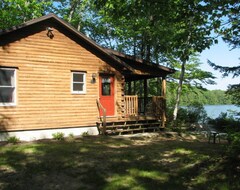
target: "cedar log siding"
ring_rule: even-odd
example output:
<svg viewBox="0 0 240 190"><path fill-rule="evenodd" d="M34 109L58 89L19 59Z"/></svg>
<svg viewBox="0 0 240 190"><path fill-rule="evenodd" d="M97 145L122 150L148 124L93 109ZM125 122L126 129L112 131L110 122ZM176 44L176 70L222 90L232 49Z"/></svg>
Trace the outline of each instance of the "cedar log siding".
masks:
<svg viewBox="0 0 240 190"><path fill-rule="evenodd" d="M99 73L110 73L115 75L115 116L120 118L123 111L123 99L124 79L121 74L108 64L96 53L90 47L85 44L81 45L81 40L75 40L76 37L72 36L60 26L52 24L54 37L51 40L46 34L45 25L40 31L37 29L23 37L19 33L20 37L13 36L11 42L5 45L0 48L0 67L13 67L17 68L17 106L0 106L0 131L7 131L37 129L63 128L70 127L93 126L99 119L99 115L96 102L99 96L99 82L98 77ZM79 71L86 72L86 94L71 94L71 71ZM92 73L98 73L96 82L92 84Z"/></svg>

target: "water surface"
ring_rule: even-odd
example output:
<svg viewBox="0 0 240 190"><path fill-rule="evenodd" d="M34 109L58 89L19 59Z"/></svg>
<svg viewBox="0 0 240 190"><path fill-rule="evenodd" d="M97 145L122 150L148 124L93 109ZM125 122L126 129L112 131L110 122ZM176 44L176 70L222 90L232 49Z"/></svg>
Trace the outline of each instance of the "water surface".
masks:
<svg viewBox="0 0 240 190"><path fill-rule="evenodd" d="M240 112L240 107L238 107L234 105L205 105L204 108L206 110L208 117L210 117L214 119L218 117L221 113L228 113L228 115L232 113L232 111L235 111Z"/></svg>

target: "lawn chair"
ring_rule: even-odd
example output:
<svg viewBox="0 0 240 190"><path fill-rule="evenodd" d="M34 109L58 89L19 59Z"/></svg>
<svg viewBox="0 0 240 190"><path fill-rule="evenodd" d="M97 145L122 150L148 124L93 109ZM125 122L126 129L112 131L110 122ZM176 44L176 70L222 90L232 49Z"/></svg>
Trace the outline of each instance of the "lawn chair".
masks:
<svg viewBox="0 0 240 190"><path fill-rule="evenodd" d="M218 139L219 144L220 142L220 137L218 132L216 131L211 130L208 135L208 143L210 143L212 139L213 143L214 145L216 143L216 139Z"/></svg>
<svg viewBox="0 0 240 190"><path fill-rule="evenodd" d="M227 133L220 133L218 134L219 138L219 143L220 141L220 139L227 140L227 142L229 137Z"/></svg>
<svg viewBox="0 0 240 190"><path fill-rule="evenodd" d="M202 124L198 123L194 125L196 126L196 132L200 134L202 134L206 137L208 137L208 130L210 129L206 128L205 124Z"/></svg>

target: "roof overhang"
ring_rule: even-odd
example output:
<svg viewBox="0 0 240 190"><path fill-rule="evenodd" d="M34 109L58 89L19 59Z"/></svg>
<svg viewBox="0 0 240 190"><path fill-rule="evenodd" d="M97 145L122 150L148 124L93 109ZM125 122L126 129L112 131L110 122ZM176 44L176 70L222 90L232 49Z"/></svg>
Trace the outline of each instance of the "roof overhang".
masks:
<svg viewBox="0 0 240 190"><path fill-rule="evenodd" d="M135 72L125 74L125 80L128 81L132 81L136 80L153 78L158 77L166 77L167 75L172 74L176 71L175 70L170 68L150 62L146 62L148 61L142 59L136 58L133 56L127 55L117 51L109 49L106 49L108 52L117 57L130 66L131 66L134 71Z"/></svg>

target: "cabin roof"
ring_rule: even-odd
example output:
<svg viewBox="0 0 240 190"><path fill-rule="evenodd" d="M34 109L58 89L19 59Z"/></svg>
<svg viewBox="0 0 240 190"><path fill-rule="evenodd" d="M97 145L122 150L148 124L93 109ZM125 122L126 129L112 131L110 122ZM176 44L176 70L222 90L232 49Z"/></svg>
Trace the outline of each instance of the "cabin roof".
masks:
<svg viewBox="0 0 240 190"><path fill-rule="evenodd" d="M126 80L137 80L141 78L150 78L162 76L167 76L165 75L171 74L175 72L175 70L168 67L163 66L152 62L149 62L143 59L137 58L133 56L124 54L120 52L110 49L105 48L106 50L107 51L113 55L116 56L123 61L133 68L136 72L135 73L137 74L132 74L128 76L126 76Z"/></svg>
<svg viewBox="0 0 240 190"><path fill-rule="evenodd" d="M0 46L8 45L9 41L13 41L17 40L15 33L21 33L19 38L23 37L31 33L32 30L35 31L39 28L40 24L44 22L46 27L47 22L54 23L59 25L65 30L72 35L73 35L75 40L79 40L87 45L89 49L93 49L109 64L121 72L125 76L127 80L137 80L141 78L149 78L165 76L171 74L175 72L175 70L170 68L158 65L153 63L149 63L141 59L137 59L132 56L126 55L117 51L109 49L103 48L97 44L92 40L77 30L68 23L63 20L52 13L47 15L31 20L22 24L18 26L15 26L9 29L4 30L0 30ZM12 38L7 38L10 34ZM49 27L52 25L50 23Z"/></svg>

